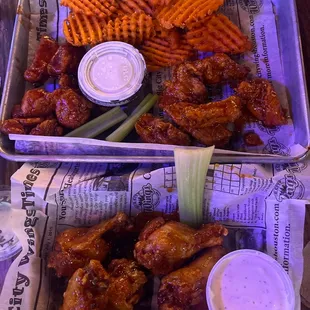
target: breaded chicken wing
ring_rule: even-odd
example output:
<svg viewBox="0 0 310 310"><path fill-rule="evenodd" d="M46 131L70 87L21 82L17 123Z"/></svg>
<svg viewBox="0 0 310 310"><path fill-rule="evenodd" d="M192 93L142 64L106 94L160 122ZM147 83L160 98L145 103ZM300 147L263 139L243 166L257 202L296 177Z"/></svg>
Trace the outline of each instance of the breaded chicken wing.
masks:
<svg viewBox="0 0 310 310"><path fill-rule="evenodd" d="M0 132L7 135L12 134L26 134L26 131L23 125L16 119L9 119L7 120L2 121L4 122L0 122Z"/></svg>
<svg viewBox="0 0 310 310"><path fill-rule="evenodd" d="M83 96L79 94L74 90L70 88L60 88L48 94L48 99L56 108L56 116L59 123L63 126L67 128L74 129L79 127L88 121L90 117L91 113L92 103Z"/></svg>
<svg viewBox="0 0 310 310"><path fill-rule="evenodd" d="M180 102L168 105L165 105L164 110L180 128L189 133L200 142L206 145L211 145L222 146L226 144L232 134L223 124L233 122L239 118L241 114L241 101L237 96L233 96L221 101L198 105L184 102Z"/></svg>
<svg viewBox="0 0 310 310"><path fill-rule="evenodd" d="M95 260L91 260L88 264L82 268L78 268L74 273L70 279L66 290L64 294L64 299L63 304L61 310L101 310L110 309L108 306L108 302L109 300L107 290L109 283L109 276L105 269L104 269L99 261Z"/></svg>
<svg viewBox="0 0 310 310"><path fill-rule="evenodd" d="M207 250L200 256L188 265L169 274L162 279L158 294L158 304L160 310L185 310L196 309L197 305L205 303L205 287L211 270L220 258L225 255L225 251L223 247L219 246L215 246Z"/></svg>
<svg viewBox="0 0 310 310"><path fill-rule="evenodd" d="M185 146L190 145L191 140L189 136L174 126L170 123L157 118L150 114L145 114L140 117L135 125L135 129L143 141L147 143L172 144L170 145L181 145Z"/></svg>
<svg viewBox="0 0 310 310"><path fill-rule="evenodd" d="M141 233L138 241L135 246L135 258L137 259L138 263L151 270L154 275L165 275L178 268L188 259L196 253L203 249L217 245L221 245L223 241L223 236L228 234L228 230L219 224L208 224L204 225L198 230L192 228L182 223L173 221L167 222L162 218L156 218L147 224L145 228Z"/></svg>
<svg viewBox="0 0 310 310"><path fill-rule="evenodd" d="M40 41L40 45L36 51L34 58L31 64L27 69L24 74L25 80L31 83L40 82L44 82L48 77L47 67L49 63L57 51L59 46L57 42L53 39L47 36L42 36Z"/></svg>
<svg viewBox="0 0 310 310"><path fill-rule="evenodd" d="M180 101L185 101L195 103L203 103L207 98L207 91L205 85L203 84L202 73L194 70L195 66L195 62L186 62L175 67L172 75L172 79L164 83L165 89L164 95L172 97L177 99Z"/></svg>
<svg viewBox="0 0 310 310"><path fill-rule="evenodd" d="M54 112L55 110L55 105L49 98L50 94L43 89L32 89L30 90L29 90L25 93L21 103L21 110L24 118L25 117L38 117L47 116Z"/></svg>
<svg viewBox="0 0 310 310"><path fill-rule="evenodd" d="M62 136L63 134L63 128L60 126L59 125L56 119L51 119L53 120L45 120L30 131L30 135L50 136Z"/></svg>
<svg viewBox="0 0 310 310"><path fill-rule="evenodd" d="M74 228L68 229L62 232L56 237L56 241L54 251L50 253L48 261L48 267L55 269L57 276L60 277L64 276L69 277L74 273L76 269L84 267L92 259L102 261L107 255L110 249L110 244L101 237L105 234L110 231L116 232L122 230L132 227L126 214L120 212L110 219L102 222L90 228Z"/></svg>
<svg viewBox="0 0 310 310"><path fill-rule="evenodd" d="M184 101L192 103L204 103L207 95L205 84L217 84L223 82L232 82L244 80L247 76L249 72L248 68L235 62L228 56L224 54L216 54L214 55L203 59L190 62L190 61L181 64L175 67L173 71L172 79L165 82L165 90L163 94L165 96L169 96L177 99L180 101Z"/></svg>
<svg viewBox="0 0 310 310"><path fill-rule="evenodd" d="M237 94L241 99L245 101L247 108L258 120L262 121L265 126L269 127L273 126L277 126L285 124L285 120L284 113L282 108L278 97L272 85L268 80L262 79L256 79L249 81L245 81L241 83L236 90Z"/></svg>
<svg viewBox="0 0 310 310"><path fill-rule="evenodd" d="M85 53L84 47L75 47L67 43L59 47L58 49L50 61L47 67L47 71L49 75L54 76L59 76L62 74L77 74L79 64Z"/></svg>
<svg viewBox="0 0 310 310"><path fill-rule="evenodd" d="M207 84L215 84L223 82L232 82L244 80L246 78L250 71L246 66L241 65L237 63L225 54L218 53L210 57L195 61L194 66L196 70L194 72L198 72L202 73L204 82Z"/></svg>

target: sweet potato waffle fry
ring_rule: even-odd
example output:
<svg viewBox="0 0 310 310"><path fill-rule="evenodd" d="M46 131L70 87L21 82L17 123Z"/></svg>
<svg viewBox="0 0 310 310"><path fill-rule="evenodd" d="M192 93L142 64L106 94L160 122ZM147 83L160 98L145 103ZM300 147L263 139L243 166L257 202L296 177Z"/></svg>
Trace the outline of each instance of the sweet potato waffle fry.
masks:
<svg viewBox="0 0 310 310"><path fill-rule="evenodd" d="M79 13L84 14L88 16L94 16L102 19L106 19L114 13L115 13L118 8L118 4L116 0L61 0L60 4L69 8L75 13Z"/></svg>
<svg viewBox="0 0 310 310"><path fill-rule="evenodd" d="M181 43L181 35L180 33L176 28L170 29L163 28L159 23L158 21L154 20L154 25L155 29L156 37L166 39L170 43L172 48L174 49L179 47Z"/></svg>
<svg viewBox="0 0 310 310"><path fill-rule="evenodd" d="M209 52L224 53L236 54L251 50L252 46L251 42L248 39L240 30L237 26L230 21L227 17L222 14L214 14L207 17L201 21L191 23L187 26L189 30L186 34L186 38L189 44L199 51Z"/></svg>
<svg viewBox="0 0 310 310"><path fill-rule="evenodd" d="M92 45L98 43L103 42L103 30L106 24L105 20L98 18L94 16L88 16L84 14L80 14L70 13L67 19L65 19L63 24L64 34L67 41L71 44L75 46L82 46L90 44Z"/></svg>
<svg viewBox="0 0 310 310"><path fill-rule="evenodd" d="M185 40L181 40L180 44L177 48L173 48L168 39L158 37L154 37L149 40L146 40L143 44L140 50L146 61L147 65L149 71L156 71L160 68L157 67L167 67L179 64L193 57L195 54L193 50L187 43Z"/></svg>
<svg viewBox="0 0 310 310"><path fill-rule="evenodd" d="M224 4L224 0L174 0L167 6L165 6L157 10L156 17L164 28L170 29L174 27L174 26L184 28L189 24L194 21L198 21L204 19L208 15L210 15L219 9L219 7Z"/></svg>
<svg viewBox="0 0 310 310"><path fill-rule="evenodd" d="M120 15L123 13L125 15L130 15L134 13L145 13L152 16L153 15L153 11L151 7L147 1L145 0L118 0L119 9L117 13Z"/></svg>
<svg viewBox="0 0 310 310"><path fill-rule="evenodd" d="M153 8L165 6L169 5L172 1L173 0L148 0L148 2L151 6Z"/></svg>
<svg viewBox="0 0 310 310"><path fill-rule="evenodd" d="M122 41L134 45L139 45L145 40L149 39L155 35L154 25L151 17L143 13L141 14L135 13L129 16L124 16L121 18L116 18L114 21L110 20L107 25L104 29L104 37L105 41Z"/></svg>

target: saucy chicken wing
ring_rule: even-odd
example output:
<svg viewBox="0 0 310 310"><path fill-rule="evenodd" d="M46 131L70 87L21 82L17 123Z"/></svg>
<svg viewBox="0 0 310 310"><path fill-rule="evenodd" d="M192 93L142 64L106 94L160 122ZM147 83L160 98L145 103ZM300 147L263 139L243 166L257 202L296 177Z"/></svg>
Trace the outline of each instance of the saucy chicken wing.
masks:
<svg viewBox="0 0 310 310"><path fill-rule="evenodd" d="M20 104L17 104L13 106L12 112L11 115L12 113L12 118L23 118L24 116L22 111L21 106Z"/></svg>
<svg viewBox="0 0 310 310"><path fill-rule="evenodd" d="M203 79L206 84L215 84L223 82L232 82L244 80L246 78L250 71L246 66L241 65L237 63L228 56L224 54L219 53L207 58L201 59L203 60L198 60L194 62L195 72L201 72L203 76Z"/></svg>
<svg viewBox="0 0 310 310"><path fill-rule="evenodd" d="M239 81L245 79L249 72L248 68L237 63L228 56L224 54L216 54L214 55L203 59L190 62L190 61L181 64L175 67L173 71L172 79L165 82L165 87L164 96L170 96L176 98L180 101L184 101L194 103L204 103L207 95L205 84L215 84L223 82L228 82Z"/></svg>
<svg viewBox="0 0 310 310"><path fill-rule="evenodd" d="M172 97L177 99L180 101L185 101L195 103L203 103L207 98L207 91L205 86L202 80L202 74L199 72L195 72L188 67L192 68L194 62L186 62L188 63L181 64L175 67L172 75L172 79L164 83L165 89L164 95Z"/></svg>
<svg viewBox="0 0 310 310"><path fill-rule="evenodd" d="M110 264L108 268L108 272L110 276L109 286L107 292L109 299L109 307L106 309L113 310L130 310L134 309L134 305L138 303L142 295L143 291L143 287L147 280L146 276L139 268L136 262L131 260L123 259L114 259Z"/></svg>
<svg viewBox="0 0 310 310"><path fill-rule="evenodd" d="M46 120L39 124L34 128L30 131L30 135L50 136L62 136L63 134L63 128L58 124L57 120L53 119L55 120Z"/></svg>
<svg viewBox="0 0 310 310"><path fill-rule="evenodd" d="M59 76L59 87L62 88L71 88L75 90L79 91L78 82L77 78L71 75L63 74Z"/></svg>
<svg viewBox="0 0 310 310"><path fill-rule="evenodd" d="M233 96L221 101L198 105L184 102L180 102L168 105L165 105L164 110L180 128L189 133L200 142L206 145L224 146L228 141L232 134L223 124L227 124L238 119L241 114L241 101L237 96Z"/></svg>
<svg viewBox="0 0 310 310"><path fill-rule="evenodd" d="M2 122L0 126L0 131L5 134L27 134L33 128L45 121L45 117L35 117L33 118L19 118L9 119Z"/></svg>
<svg viewBox="0 0 310 310"><path fill-rule="evenodd" d="M109 282L109 276L105 269L104 269L99 261L95 260L91 260L85 267L77 269L69 280L67 288L63 296L64 296L63 304L61 310L101 310L110 309L108 306L108 297L107 290Z"/></svg>
<svg viewBox="0 0 310 310"><path fill-rule="evenodd" d="M285 119L283 111L278 97L272 85L268 80L262 79L255 79L251 81L245 81L241 83L236 90L237 94L241 99L245 101L247 108L258 120L262 121L264 125L268 127L277 126L285 124Z"/></svg>
<svg viewBox="0 0 310 310"><path fill-rule="evenodd" d="M4 122L0 122L0 132L6 135L13 134L26 134L26 131L23 125L16 119L9 119L7 120L2 121Z"/></svg>
<svg viewBox="0 0 310 310"><path fill-rule="evenodd" d="M62 74L76 74L78 69L79 64L85 53L84 47L75 47L67 43L68 44L61 45L51 59L47 67L47 71L50 76L59 76Z"/></svg>
<svg viewBox="0 0 310 310"><path fill-rule="evenodd" d="M213 56L200 60L186 62L176 66L173 71L172 78L164 83L165 89L159 101L160 108L164 109L165 106L178 102L198 103L205 103L207 98L207 92L205 84L215 84L223 82L236 82L245 79L249 72L247 67L240 65L224 54L215 54Z"/></svg>
<svg viewBox="0 0 310 310"><path fill-rule="evenodd" d="M89 117L90 119L92 104L86 98L78 93L72 89L68 88L60 88L49 94L48 98L53 105L56 106L56 116L59 123L63 126L67 128L74 129L79 127L88 121Z"/></svg>
<svg viewBox="0 0 310 310"><path fill-rule="evenodd" d="M146 226L139 236L139 240L136 244L134 253L138 263L151 270L154 275L165 275L178 268L188 259L196 253L205 248L223 244L223 236L227 236L228 232L226 228L219 224L208 224L204 225L198 230L192 228L182 223L173 221L167 222L162 218L156 218L147 224Z"/></svg>
<svg viewBox="0 0 310 310"><path fill-rule="evenodd" d="M169 274L162 279L158 294L158 304L160 310L185 310L196 309L197 305L205 302L205 287L211 270L220 258L225 255L225 251L223 247L220 246L216 246L206 250L203 254L188 265Z"/></svg>
<svg viewBox="0 0 310 310"><path fill-rule="evenodd" d="M150 114L145 114L140 117L135 125L135 129L143 141L147 143L172 144L170 145L183 145L185 146L190 145L191 140L189 136L174 126L170 123L157 118Z"/></svg>
<svg viewBox="0 0 310 310"><path fill-rule="evenodd" d="M47 116L51 114L55 111L55 105L54 103L50 101L49 97L50 93L47 92L43 89L32 89L30 90L29 90L25 93L21 103L21 109L24 117L40 117Z"/></svg>
<svg viewBox="0 0 310 310"><path fill-rule="evenodd" d="M54 250L50 254L48 261L48 267L55 269L57 276L60 277L64 276L69 277L74 273L76 269L84 267L92 259L102 261L107 255L110 249L110 244L101 237L105 234L110 231L116 232L120 230L130 228L131 225L127 216L123 213L118 213L116 216L108 220L102 222L90 228L74 228L68 229L60 233L56 238Z"/></svg>
<svg viewBox="0 0 310 310"><path fill-rule="evenodd" d="M24 74L24 79L31 83L44 82L48 77L47 66L57 51L59 46L57 42L51 38L47 36L42 36L40 42L40 44L36 52L33 60L31 64Z"/></svg>

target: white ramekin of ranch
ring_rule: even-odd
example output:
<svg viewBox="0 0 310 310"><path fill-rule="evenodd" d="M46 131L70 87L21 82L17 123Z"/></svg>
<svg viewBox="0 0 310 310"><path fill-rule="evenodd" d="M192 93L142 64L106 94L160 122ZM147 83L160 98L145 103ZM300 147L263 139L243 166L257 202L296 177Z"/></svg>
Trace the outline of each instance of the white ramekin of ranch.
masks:
<svg viewBox="0 0 310 310"><path fill-rule="evenodd" d="M238 250L228 254L218 261L212 270L209 276L206 288L206 297L209 310L295 310L295 297L292 282L287 274L280 264L271 257L261 252L253 250Z"/></svg>
<svg viewBox="0 0 310 310"><path fill-rule="evenodd" d="M78 70L78 78L80 90L89 100L97 104L110 107L123 105L128 103L133 100L146 82L147 73L145 60L136 48L126 43L115 41L111 41L100 44L89 50L85 55L81 61Z"/></svg>

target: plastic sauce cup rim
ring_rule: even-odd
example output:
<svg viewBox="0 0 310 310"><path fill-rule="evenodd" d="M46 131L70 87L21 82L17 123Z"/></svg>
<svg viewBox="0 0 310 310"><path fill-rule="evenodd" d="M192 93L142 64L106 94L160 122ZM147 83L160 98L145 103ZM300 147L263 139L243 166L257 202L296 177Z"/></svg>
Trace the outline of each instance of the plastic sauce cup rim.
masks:
<svg viewBox="0 0 310 310"><path fill-rule="evenodd" d="M289 276L278 262L270 256L262 252L254 250L246 249L238 250L229 253L222 257L213 267L208 278L206 286L206 297L207 303L209 310L218 310L214 306L211 296L210 296L212 281L215 275L218 271L218 269L223 263L229 259L231 260L235 257L242 255L246 255L248 257L255 256L259 256L263 260L269 263L270 267L274 268L273 270L278 274L280 279L281 279L284 286L288 291L289 297L289 302L288 306L290 306L292 310L294 310L295 304L295 294L293 285L291 280Z"/></svg>
<svg viewBox="0 0 310 310"><path fill-rule="evenodd" d="M131 45L123 42L115 41L111 41L109 42L101 43L88 51L84 56L80 63L78 70L78 79L81 90L86 96L90 100L98 104L107 104L110 106L116 106L127 103L121 103L134 96L141 88L145 79L146 73L146 66L144 58L138 50ZM90 79L90 66L97 60L110 53L124 57L131 63L133 72L130 86L120 92L111 90L111 92L105 94L91 86L92 83Z"/></svg>

